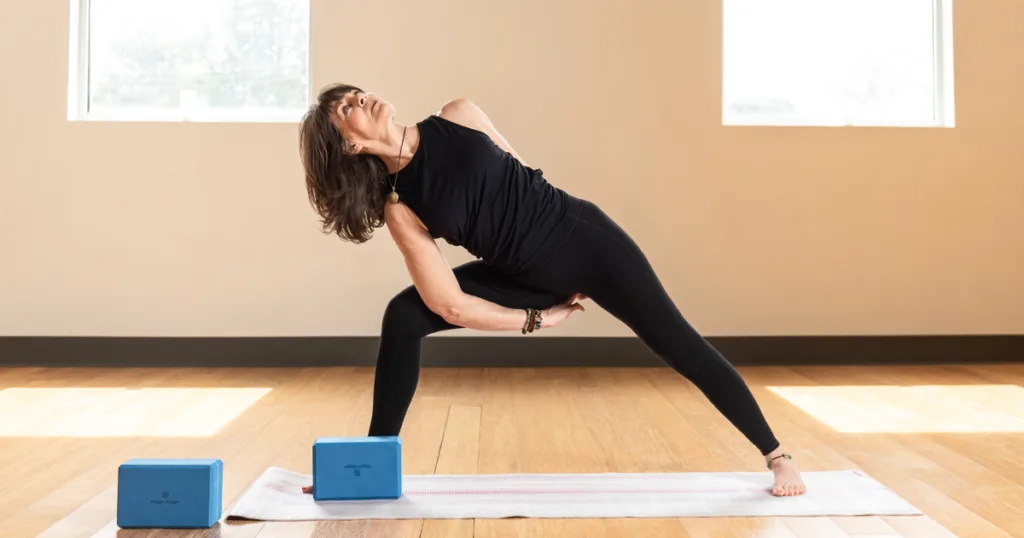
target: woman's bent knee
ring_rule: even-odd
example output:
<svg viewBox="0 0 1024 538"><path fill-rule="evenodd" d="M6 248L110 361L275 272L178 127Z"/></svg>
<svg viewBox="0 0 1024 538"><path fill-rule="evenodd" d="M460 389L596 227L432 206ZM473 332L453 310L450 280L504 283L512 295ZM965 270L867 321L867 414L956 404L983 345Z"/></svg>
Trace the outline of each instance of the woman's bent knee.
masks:
<svg viewBox="0 0 1024 538"><path fill-rule="evenodd" d="M411 337L423 337L430 333L437 317L426 305L415 288L410 286L392 298L388 303L385 309L382 321L382 334L399 335Z"/></svg>

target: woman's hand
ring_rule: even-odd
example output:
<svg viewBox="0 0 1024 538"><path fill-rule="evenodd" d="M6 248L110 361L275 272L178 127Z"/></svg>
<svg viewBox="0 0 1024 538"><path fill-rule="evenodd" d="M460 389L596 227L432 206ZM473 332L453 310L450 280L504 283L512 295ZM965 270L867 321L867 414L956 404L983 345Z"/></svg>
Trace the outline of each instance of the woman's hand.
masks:
<svg viewBox="0 0 1024 538"><path fill-rule="evenodd" d="M556 326L567 318L576 311L585 311L584 307L575 301L583 300L587 298L583 295L577 293L564 303L542 311L541 315L542 319L541 328L548 328Z"/></svg>

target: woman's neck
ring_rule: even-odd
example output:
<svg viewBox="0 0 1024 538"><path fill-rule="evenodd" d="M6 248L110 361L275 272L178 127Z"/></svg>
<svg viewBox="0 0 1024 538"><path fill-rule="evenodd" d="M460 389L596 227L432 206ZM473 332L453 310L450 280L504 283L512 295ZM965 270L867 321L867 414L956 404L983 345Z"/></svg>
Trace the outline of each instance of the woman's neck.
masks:
<svg viewBox="0 0 1024 538"><path fill-rule="evenodd" d="M393 173L405 167L418 147L420 139L417 125L406 126L393 122L389 127L379 150L374 152L383 160L389 173Z"/></svg>

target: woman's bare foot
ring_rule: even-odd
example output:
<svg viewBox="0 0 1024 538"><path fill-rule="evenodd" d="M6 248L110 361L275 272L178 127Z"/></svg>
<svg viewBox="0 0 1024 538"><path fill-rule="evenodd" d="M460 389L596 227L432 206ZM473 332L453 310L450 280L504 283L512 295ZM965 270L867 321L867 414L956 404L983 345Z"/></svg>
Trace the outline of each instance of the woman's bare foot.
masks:
<svg viewBox="0 0 1024 538"><path fill-rule="evenodd" d="M775 458L785 453L784 448L780 447L766 456L766 461L771 461L771 469L774 475L774 482L772 490L772 494L778 496L791 496L800 495L804 493L806 489L805 485L795 464L789 459L785 457Z"/></svg>

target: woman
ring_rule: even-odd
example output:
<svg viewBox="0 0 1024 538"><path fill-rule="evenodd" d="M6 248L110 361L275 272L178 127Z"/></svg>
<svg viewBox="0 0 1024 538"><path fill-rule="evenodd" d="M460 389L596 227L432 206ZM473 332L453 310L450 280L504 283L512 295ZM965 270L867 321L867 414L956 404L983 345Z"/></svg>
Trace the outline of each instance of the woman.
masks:
<svg viewBox="0 0 1024 538"><path fill-rule="evenodd" d="M375 378L370 436L398 435L418 382L421 339L435 332L458 328L529 333L556 326L582 307L577 301L588 297L631 328L657 355L698 387L714 406L755 445L774 474L774 495L800 495L806 488L789 455L774 436L747 386L732 366L689 325L672 302L641 250L599 207L548 184L541 170L529 167L477 106L465 99L454 100L414 126L394 122L392 105L354 86L338 84L324 89L301 123L300 148L310 203L322 219L323 231L358 244L367 241L376 227L385 226L402 254L413 284L392 299L384 312ZM438 237L467 250L479 259L451 270L435 242Z"/></svg>

